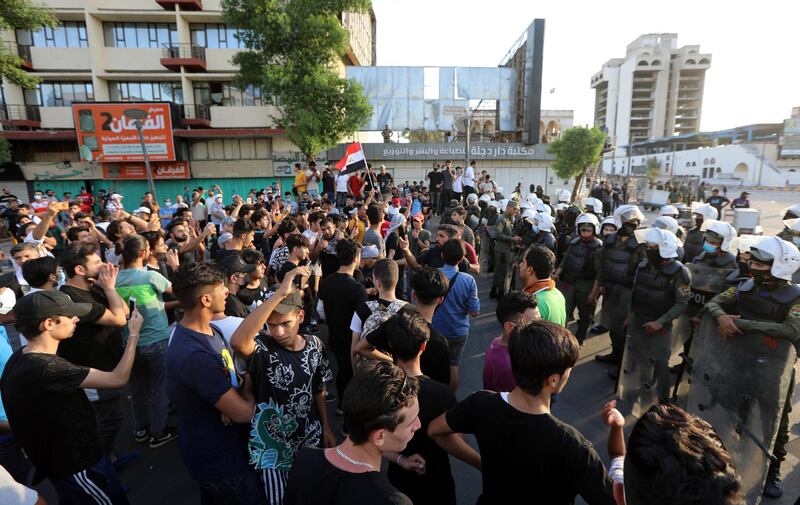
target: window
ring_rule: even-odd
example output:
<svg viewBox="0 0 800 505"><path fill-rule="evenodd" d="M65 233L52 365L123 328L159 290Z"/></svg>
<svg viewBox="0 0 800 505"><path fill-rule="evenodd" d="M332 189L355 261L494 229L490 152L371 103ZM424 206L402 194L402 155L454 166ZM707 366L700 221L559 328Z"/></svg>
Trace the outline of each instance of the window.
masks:
<svg viewBox="0 0 800 505"><path fill-rule="evenodd" d="M161 23L107 22L103 24L105 43L105 47L132 48L158 48L177 45L178 41L177 25L173 23Z"/></svg>
<svg viewBox="0 0 800 505"><path fill-rule="evenodd" d="M17 39L20 44L27 45L32 45L38 47L88 47L88 41L85 22L79 21L64 21L54 28L46 27L33 33L27 30L17 30Z"/></svg>
<svg viewBox="0 0 800 505"><path fill-rule="evenodd" d="M245 47L238 37L239 29L223 24L191 24L190 27L192 43L207 48L243 48Z"/></svg>
<svg viewBox="0 0 800 505"><path fill-rule="evenodd" d="M248 85L245 89L238 88L235 84L228 82L194 82L193 85L195 103L200 104L216 106L261 106L266 105L266 101L263 97L263 90L261 86Z"/></svg>
<svg viewBox="0 0 800 505"><path fill-rule="evenodd" d="M139 101L145 102L152 101L164 101L173 102L179 104L183 104L183 96L181 82L111 82L109 86L110 97L112 101L134 102Z"/></svg>
<svg viewBox="0 0 800 505"><path fill-rule="evenodd" d="M243 139L233 139L198 141L193 141L190 145L190 159L194 161L219 160L236 160L271 159L271 140L267 138Z"/></svg>
<svg viewBox="0 0 800 505"><path fill-rule="evenodd" d="M94 100L93 86L91 82L40 82L35 89L25 90L24 97L26 105L38 105L52 107L69 106L74 102L89 101Z"/></svg>

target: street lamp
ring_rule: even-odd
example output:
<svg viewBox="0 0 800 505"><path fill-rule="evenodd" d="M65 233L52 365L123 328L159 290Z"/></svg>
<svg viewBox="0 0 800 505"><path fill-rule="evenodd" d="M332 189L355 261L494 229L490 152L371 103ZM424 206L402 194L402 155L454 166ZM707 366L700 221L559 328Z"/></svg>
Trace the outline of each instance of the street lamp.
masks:
<svg viewBox="0 0 800 505"><path fill-rule="evenodd" d="M136 126L143 155L145 166L149 189L153 196L154 202L159 202L156 191L152 174L149 158L146 147L143 134L142 120L146 119L148 117L148 113L142 109L132 108L124 111L123 115L134 120L134 125Z"/></svg>

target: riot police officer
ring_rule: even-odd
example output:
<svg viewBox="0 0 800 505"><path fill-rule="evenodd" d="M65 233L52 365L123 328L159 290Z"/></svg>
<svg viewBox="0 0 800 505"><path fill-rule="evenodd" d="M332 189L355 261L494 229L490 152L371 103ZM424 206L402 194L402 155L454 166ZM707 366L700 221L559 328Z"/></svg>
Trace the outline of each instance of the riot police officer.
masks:
<svg viewBox="0 0 800 505"><path fill-rule="evenodd" d="M652 227L642 231L643 238L646 243L646 259L637 265L629 304L630 314L626 322L627 334L622 366L619 378L620 395L623 401L631 405L635 415L644 412L657 402L668 400L671 386L669 362L673 347L672 336L673 321L683 314L688 307L691 275L686 267L676 259L677 255L678 240L672 232Z"/></svg>
<svg viewBox="0 0 800 505"><path fill-rule="evenodd" d="M760 344L766 339L779 339L795 344L779 347L787 350L789 357L796 356L796 349L800 340L800 286L791 282L792 275L800 268L800 252L796 246L775 236L767 236L750 245L750 273L753 277L718 295L705 305L706 312L717 322L719 335L725 339L730 339L731 346L738 345L743 334L761 335L756 341ZM793 362L787 365L786 373L792 374L786 397L779 400L784 403L782 412L775 412L775 416L780 417L772 453L775 457L768 469L763 494L771 498L777 498L783 495L780 485L780 466L786 455L785 445L788 440L789 426L789 416L795 380ZM741 374L743 370L728 370L732 374ZM779 348L776 342L769 347ZM738 397L743 396L744 392L739 392ZM750 463L742 460L741 465Z"/></svg>
<svg viewBox="0 0 800 505"><path fill-rule="evenodd" d="M567 251L553 276L555 280L560 281L560 289L566 298L567 318L568 322L577 306L578 312L578 326L575 336L582 345L593 318L595 309L597 284L596 280L601 264L601 257L602 243L597 237L600 230L599 221L595 215L586 213L580 215L576 220L576 229L578 236L570 241Z"/></svg>
<svg viewBox="0 0 800 505"><path fill-rule="evenodd" d="M669 216L660 216L653 221L653 226L658 228L667 230L673 232L679 240L678 255L677 260L683 262L685 259L685 252L680 238L683 234L682 229L676 220Z"/></svg>
<svg viewBox="0 0 800 505"><path fill-rule="evenodd" d="M512 272L512 250L514 245L521 242L521 238L514 235L514 218L517 214L520 205L515 200L508 200L505 206L505 212L499 217L495 229L494 244L494 281L490 296L500 299L505 294L510 291L510 287Z"/></svg>
<svg viewBox="0 0 800 505"><path fill-rule="evenodd" d="M556 239L553 233L553 222L551 216L542 212L537 212L531 216L529 220L531 223L531 230L533 234L532 240L532 244L538 244L546 247L555 253L556 251Z"/></svg>
<svg viewBox="0 0 800 505"><path fill-rule="evenodd" d="M618 230L605 238L602 254L601 269L598 278L599 291L603 294L603 305L601 315L601 324L609 329L612 348L612 352L604 355L595 355L597 360L604 363L609 363L618 367L622 359L625 337L623 323L627 315L625 308L629 298L636 266L646 258L644 245L638 243L633 233L644 220L644 215L636 205L622 205L613 213L619 226ZM616 381L616 371L611 371L609 375Z"/></svg>
<svg viewBox="0 0 800 505"><path fill-rule="evenodd" d="M718 213L716 209L707 204L701 204L693 210L693 217L695 226L688 230L683 245L685 252L685 258L687 262L690 262L703 251L704 236L704 232L701 228L705 219L714 220L718 219Z"/></svg>

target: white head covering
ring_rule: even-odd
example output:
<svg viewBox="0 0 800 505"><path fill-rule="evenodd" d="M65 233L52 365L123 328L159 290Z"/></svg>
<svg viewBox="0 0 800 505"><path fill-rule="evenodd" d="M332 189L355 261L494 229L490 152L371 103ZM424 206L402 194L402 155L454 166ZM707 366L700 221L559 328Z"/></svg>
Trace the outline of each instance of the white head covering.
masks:
<svg viewBox="0 0 800 505"><path fill-rule="evenodd" d="M404 215L399 213L397 213L392 216L389 227L387 231L387 235L395 230L401 226L406 225L406 219Z"/></svg>
<svg viewBox="0 0 800 505"><path fill-rule="evenodd" d="M578 216L575 223L576 227L576 230L578 230L580 224L588 223L594 225L596 235L600 235L600 225L599 220L596 215L589 213L583 213Z"/></svg>
<svg viewBox="0 0 800 505"><path fill-rule="evenodd" d="M774 277L786 280L791 281L794 273L800 266L800 250L793 244L774 236L765 236L751 245L751 253L755 250L768 253L773 259L773 263L771 269L771 273Z"/></svg>
<svg viewBox="0 0 800 505"><path fill-rule="evenodd" d="M723 251L728 251L730 246L731 239L737 237L737 232L733 226L726 222L714 220L704 220L701 230L703 232L708 231L712 231L722 237L723 241L720 247Z"/></svg>
<svg viewBox="0 0 800 505"><path fill-rule="evenodd" d="M644 242L657 245L659 249L659 254L663 259L676 258L678 255L677 251L679 246L679 242L675 234L668 230L661 229L656 227L651 227L644 230L637 230L636 235L638 240L644 240Z"/></svg>

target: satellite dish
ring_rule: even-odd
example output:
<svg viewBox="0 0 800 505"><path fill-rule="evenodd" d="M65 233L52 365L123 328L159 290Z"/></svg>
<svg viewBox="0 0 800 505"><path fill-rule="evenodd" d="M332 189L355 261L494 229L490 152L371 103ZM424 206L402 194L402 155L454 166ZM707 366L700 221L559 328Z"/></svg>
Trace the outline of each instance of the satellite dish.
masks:
<svg viewBox="0 0 800 505"><path fill-rule="evenodd" d="M79 147L79 151L81 158L87 161L93 161L93 155L91 150L86 145L82 145Z"/></svg>

